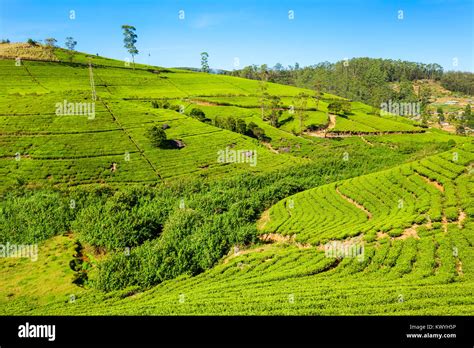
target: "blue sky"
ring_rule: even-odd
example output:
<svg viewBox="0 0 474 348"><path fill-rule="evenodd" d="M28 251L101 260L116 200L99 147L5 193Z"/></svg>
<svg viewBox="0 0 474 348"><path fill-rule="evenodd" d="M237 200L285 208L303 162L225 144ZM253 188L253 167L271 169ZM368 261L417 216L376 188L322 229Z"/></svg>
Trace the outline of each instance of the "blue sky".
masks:
<svg viewBox="0 0 474 348"><path fill-rule="evenodd" d="M50 1L0 0L0 38L7 38L13 41L24 41L28 38L39 39L54 37L63 45L65 37L72 36L78 41L77 50L124 60L128 56L122 42L121 24L135 25L138 36L137 48L140 52L136 61L168 67L200 65L200 52L208 51L210 68L233 69L237 58L240 66L265 63L271 66L279 62L286 66L298 62L301 66L353 57L379 57L441 64L447 70L474 71L473 16L474 0L410 0L406 1L344 0L304 1L270 0L230 0L212 1L206 0L120 1L68 1ZM75 11L75 19L70 19L70 10ZM293 11L295 18L289 19L289 11ZM184 11L184 19L179 18L180 10ZM399 11L403 11L403 19L399 19Z"/></svg>

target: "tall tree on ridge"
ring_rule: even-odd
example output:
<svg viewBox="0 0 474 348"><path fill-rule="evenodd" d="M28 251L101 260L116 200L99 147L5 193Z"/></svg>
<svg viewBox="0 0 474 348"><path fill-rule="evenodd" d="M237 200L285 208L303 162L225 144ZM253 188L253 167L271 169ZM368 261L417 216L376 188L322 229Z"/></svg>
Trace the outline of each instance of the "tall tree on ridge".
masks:
<svg viewBox="0 0 474 348"><path fill-rule="evenodd" d="M77 43L72 37L67 37L66 39L65 46L68 48L69 52L68 51L71 63L72 62L74 53L74 50Z"/></svg>
<svg viewBox="0 0 474 348"><path fill-rule="evenodd" d="M201 71L207 73L209 73L210 69L209 67L208 60L209 54L206 52L202 52L201 55Z"/></svg>
<svg viewBox="0 0 474 348"><path fill-rule="evenodd" d="M137 41L137 34L135 33L136 29L134 26L126 25L122 25L122 27L124 38L124 46L131 55L133 64L133 69L135 69L135 65L134 58L135 55L138 55L139 51L137 49L135 45Z"/></svg>

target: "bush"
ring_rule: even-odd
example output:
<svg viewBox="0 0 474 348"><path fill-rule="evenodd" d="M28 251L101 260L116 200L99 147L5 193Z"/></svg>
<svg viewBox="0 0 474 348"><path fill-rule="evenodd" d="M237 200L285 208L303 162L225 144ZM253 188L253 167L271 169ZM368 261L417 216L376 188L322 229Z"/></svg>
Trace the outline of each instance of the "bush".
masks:
<svg viewBox="0 0 474 348"><path fill-rule="evenodd" d="M68 231L70 223L74 215L74 209L70 209L68 199L57 192L48 192L38 191L33 193L17 197L13 196L7 196L0 206L0 244L11 243L24 243L31 244L40 242L58 234Z"/></svg>
<svg viewBox="0 0 474 348"><path fill-rule="evenodd" d="M258 140L268 141L269 139L266 135L264 130L256 125L254 122L250 122L248 126L248 135L255 138L260 139Z"/></svg>
<svg viewBox="0 0 474 348"><path fill-rule="evenodd" d="M160 235L162 229L162 225L168 215L171 204L153 198L148 195L143 195L139 190L132 190L130 191L119 191L105 201L92 204L79 212L73 224L73 229L79 233L79 239L84 242L96 247L104 247L110 250L115 249L122 249L126 247L134 247L141 244L146 240L153 239Z"/></svg>
<svg viewBox="0 0 474 348"><path fill-rule="evenodd" d="M32 46L37 46L37 42L34 40L30 38L27 40L27 43Z"/></svg>
<svg viewBox="0 0 474 348"><path fill-rule="evenodd" d="M162 103L158 101L155 101L155 100L151 102L153 108L160 108L162 107Z"/></svg>
<svg viewBox="0 0 474 348"><path fill-rule="evenodd" d="M193 108L190 113L190 116L194 118L195 118L200 121L204 121L206 117L205 118L205 114L201 109L195 108Z"/></svg>
<svg viewBox="0 0 474 348"><path fill-rule="evenodd" d="M457 208L455 207L449 207L445 209L445 211L446 219L449 221L456 221L458 218L459 212Z"/></svg>
<svg viewBox="0 0 474 348"><path fill-rule="evenodd" d="M180 105L171 105L169 109L171 109L171 110L179 112L180 110Z"/></svg>
<svg viewBox="0 0 474 348"><path fill-rule="evenodd" d="M146 135L150 140L153 146L158 147L164 147L167 143L167 137L163 127L154 126L148 130L146 134Z"/></svg>

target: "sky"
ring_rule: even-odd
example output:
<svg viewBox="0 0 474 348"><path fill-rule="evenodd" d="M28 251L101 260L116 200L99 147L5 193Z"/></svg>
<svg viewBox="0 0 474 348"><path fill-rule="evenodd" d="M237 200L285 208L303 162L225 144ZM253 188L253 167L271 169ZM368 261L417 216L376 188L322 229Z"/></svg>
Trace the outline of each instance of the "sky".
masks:
<svg viewBox="0 0 474 348"><path fill-rule="evenodd" d="M214 69L238 69L251 64L266 64L271 67L278 63L288 66L298 62L301 67L325 61L333 62L354 57L386 58L440 64L446 70L474 71L474 0L358 0L272 0L153 0L126 0L63 1L43 0L0 0L0 39L8 39L13 42L26 41L29 37L38 40L53 36L62 47L66 37L71 36L78 42L76 50L122 60L130 57L124 47L121 25L128 24L136 27L138 56L136 62L168 67L200 67L200 52L208 51L210 67Z"/></svg>

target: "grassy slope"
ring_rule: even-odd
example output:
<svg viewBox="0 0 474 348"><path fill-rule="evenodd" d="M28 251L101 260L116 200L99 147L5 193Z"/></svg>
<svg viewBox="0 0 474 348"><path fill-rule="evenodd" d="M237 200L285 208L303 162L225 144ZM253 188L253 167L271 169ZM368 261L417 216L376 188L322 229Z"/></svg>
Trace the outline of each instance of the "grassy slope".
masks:
<svg viewBox="0 0 474 348"><path fill-rule="evenodd" d="M55 104L63 102L91 102L88 68L67 64L25 61L21 67L15 67L12 60L1 60L4 77L0 91L5 102L0 107L0 121L2 132L2 165L10 179L4 185L20 180L35 184L47 182L54 184L68 182L84 183L97 182L154 182L158 177L165 178L189 175L217 176L227 172L273 170L279 167L305 162L290 155L276 155L253 139L204 124L175 111L151 108L150 103L138 103L124 98L186 97L193 93L239 93L257 87L256 82L242 83L240 79L186 72L169 72L158 75L142 69L133 70L115 67L98 67L93 70L99 99L96 104L96 116L92 121L83 116L55 116ZM144 135L148 127L165 124L169 125L169 137L182 140L186 145L185 149L177 150L154 149ZM257 150L259 165L254 168L246 164L222 164L217 162L217 152L228 147L244 150ZM112 162L118 163L119 170L112 174L109 169ZM274 90L280 89L287 94L287 88L276 86ZM22 154L19 162L14 159L16 153ZM130 155L130 161L124 161L127 151ZM289 93L296 93L294 88Z"/></svg>
<svg viewBox="0 0 474 348"><path fill-rule="evenodd" d="M206 175L217 176L252 169L247 165L219 166L214 153L232 143L242 148L258 148L260 165L256 169L266 171L303 162L298 156L316 159L330 149L329 140L300 138L290 134L299 122L293 119L280 129L275 129L259 119L258 109L246 108L254 105L257 82L243 79L174 70L161 70L160 74L147 71L147 66L137 65L137 70L126 69L122 62L93 56L95 83L100 102L96 105L96 119L90 121L81 116L55 116L53 105L60 100L90 100L88 69L80 64L25 62L22 67L15 67L12 60L1 60L0 107L1 142L0 171L9 178L3 183L6 187L20 178L30 184L51 183L136 182L145 183L157 181L157 173L167 180L184 175ZM368 247L368 261L361 264L345 258L337 268L333 260L325 258L317 248L301 248L291 243L257 247L222 260L222 264L194 278L182 278L166 282L144 293L124 292L101 294L92 290L84 291L70 284L71 271L68 266L72 242L62 235L44 243L40 252L48 257L41 264L15 260L0 260L0 270L3 274L0 312L4 313L117 314L379 314L387 312L399 314L472 313L473 303L465 294L472 290L472 256L469 252L472 241L472 222L468 221L461 231L452 223L447 227L454 233L447 235L437 227L423 239L407 242L385 239ZM200 106L212 118L218 115L232 115L260 123L276 146L288 143L302 147L289 154L275 154L251 139L201 123L174 111L150 108L149 99L165 97L191 108L195 99L217 100L223 98L234 107ZM411 141L427 144L445 142L451 138L462 144L465 139L433 131L428 134L367 137L371 147L403 148ZM168 123L170 137L182 139L188 145L182 150L152 149L143 134L148 125ZM457 244L462 252L463 276L452 272L453 263L443 248L430 255L433 243L445 246L445 241ZM292 87L269 84L269 93L280 95L285 106L291 105L293 97L302 90ZM361 111L356 111L350 118L356 130L370 128L379 129L387 126L368 116L371 126L356 120ZM77 54L73 61L86 64L89 58L84 54ZM341 140L340 149L349 148L357 140ZM414 266L407 271L397 269L414 258ZM113 161L119 164L119 171L112 174L108 168ZM395 120L390 126L402 129L406 121ZM73 303L66 303L71 291L79 298ZM49 280L40 289L36 286L46 274ZM22 155L20 162L11 159L17 151ZM427 267L440 260L442 268ZM130 152L131 161L124 161L124 152ZM67 60L62 51L57 53L61 60ZM455 283L447 284L451 276L455 276ZM400 293L407 301L398 303ZM429 289L421 287L428 282L432 285ZM10 271L13 266L17 271L14 277ZM383 286L378 280L385 276Z"/></svg>
<svg viewBox="0 0 474 348"><path fill-rule="evenodd" d="M65 293L57 299L39 307L28 306L28 314L131 314L140 315L209 314L230 315L253 314L353 315L358 314L422 314L459 315L472 313L474 302L471 295L474 288L474 272L472 204L473 187L466 169L474 160L473 147L465 145L456 150L460 157L453 163L451 151L376 174L343 181L337 185L345 195L356 199L358 192L367 198L363 202L374 215L368 222L364 213L336 195L327 201L327 193L334 192L334 184L325 185L284 200L294 199L294 207L289 215L277 213L280 202L270 210L270 222L261 233L276 231L272 226L279 226L277 231L284 234L295 232L274 220L283 217L292 224L308 224L297 237L296 242L292 240L256 246L231 253L212 269L196 277L183 277L165 282L143 293L132 289L105 294L90 290L77 295L77 300L72 304L64 301ZM319 242L346 237L340 231L364 231L360 243L364 243L364 259L346 258L340 260L324 257L324 249L319 248ZM393 222L407 228L416 220L419 225L416 236L407 238L382 235L375 238L371 231L379 231L374 226ZM451 205L471 215L461 221L446 221L441 217ZM388 198L384 189L395 176L400 176L399 181L402 185ZM446 189L443 193L423 180L421 176L429 176L438 180ZM16 301L10 301L4 308L5 313L16 313ZM318 209L317 204L322 205L321 210L325 215L309 215L307 209ZM369 183L375 178L374 189L353 190ZM398 193L406 201L403 209L397 208ZM427 212L433 220L425 226ZM309 201L301 203L300 195L308 197ZM436 166L438 170L431 173L429 169ZM354 227L365 224L372 228ZM394 209L398 212L383 215ZM441 215L436 217L435 207ZM415 190L409 195L405 190ZM455 197L454 204L449 197Z"/></svg>

